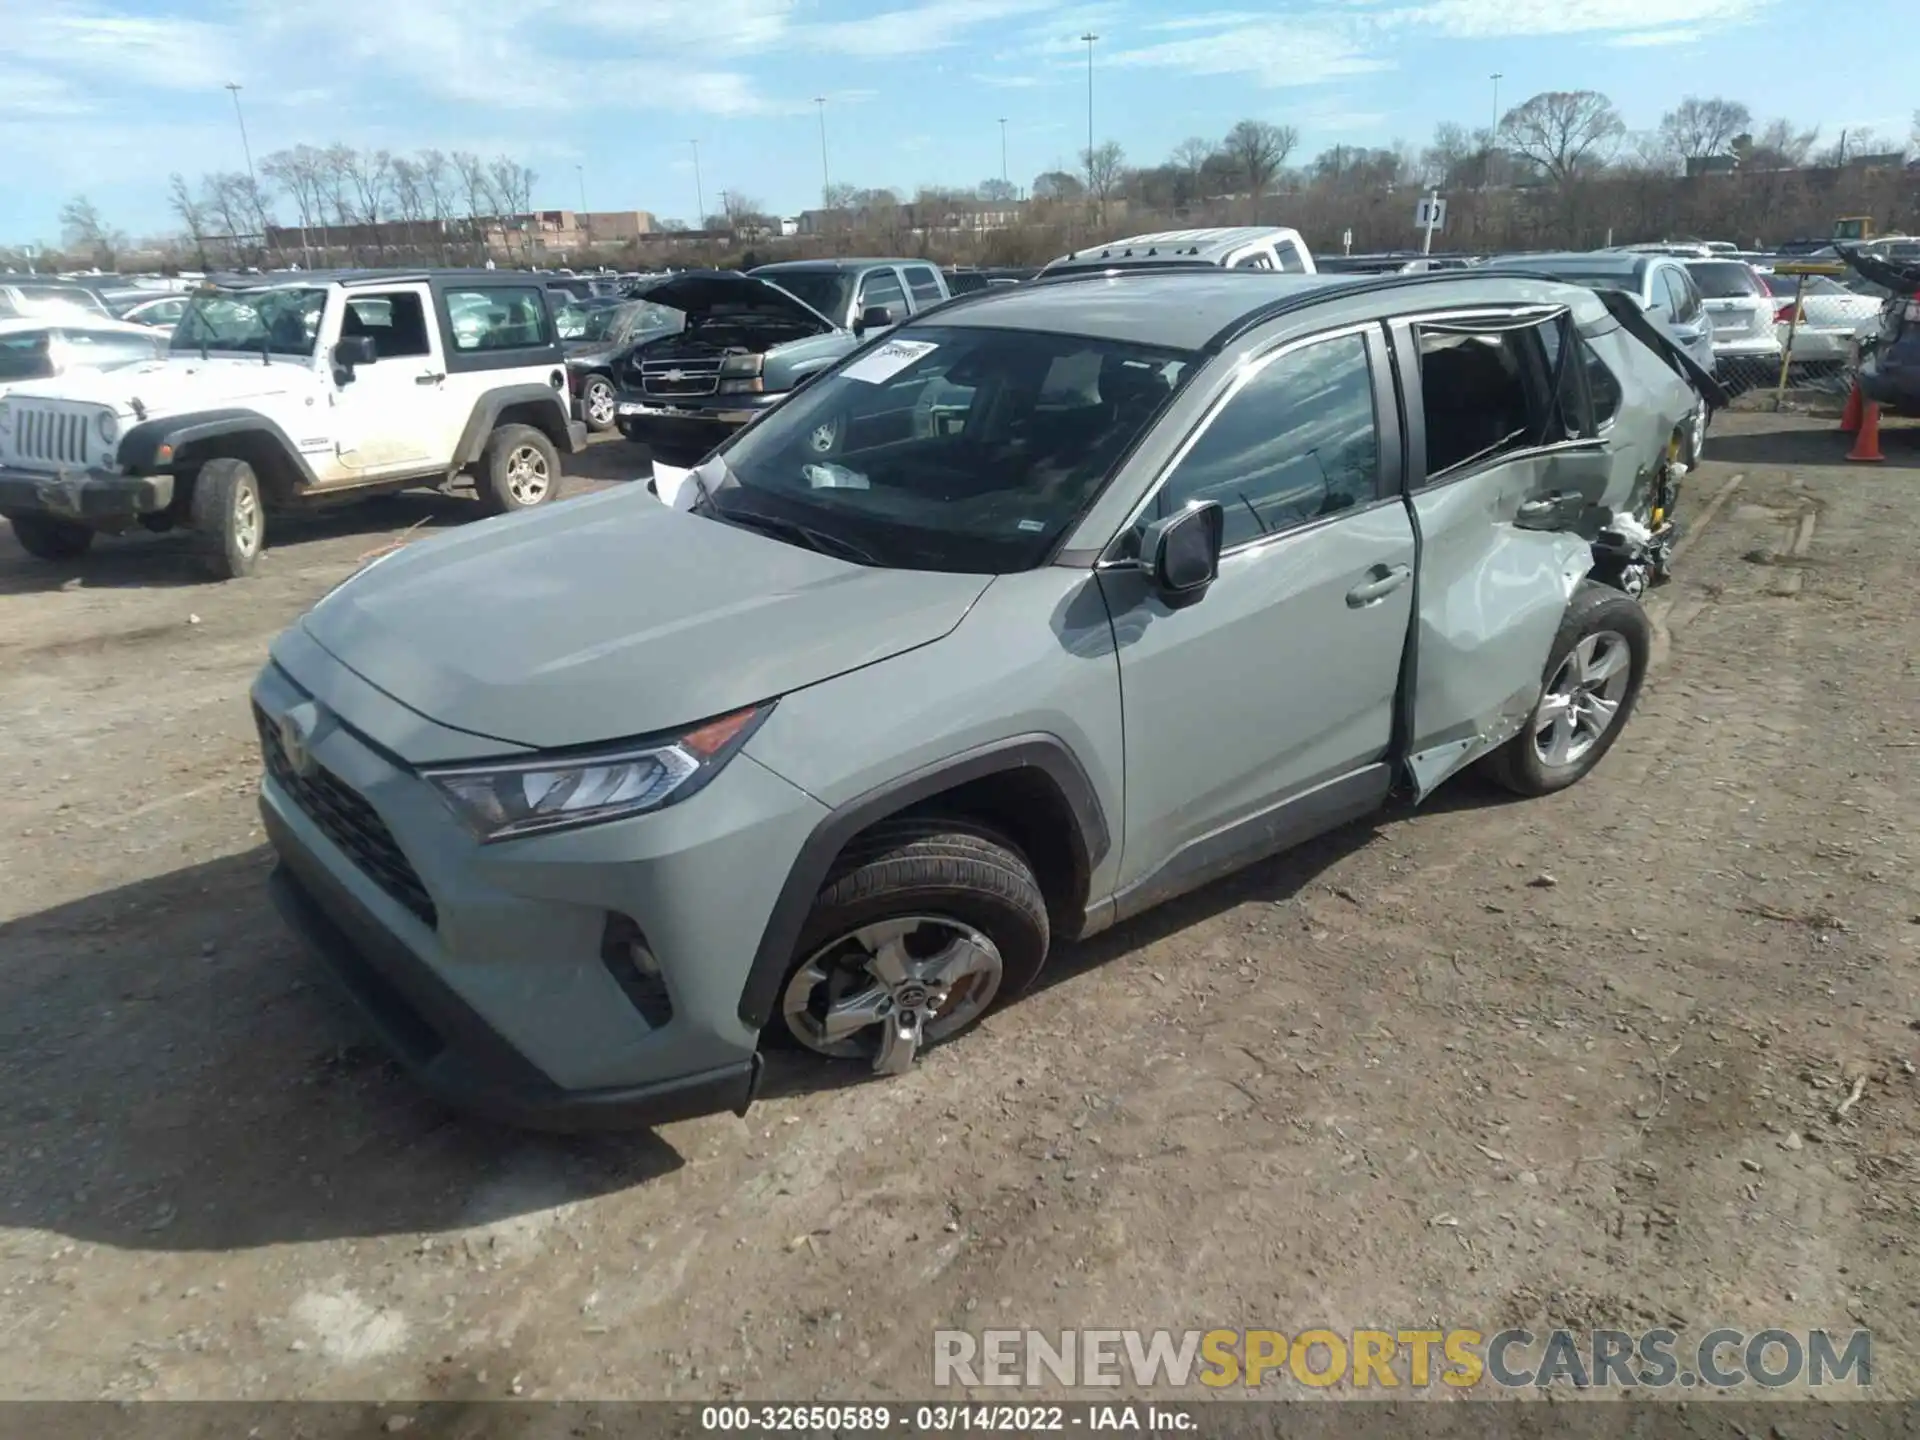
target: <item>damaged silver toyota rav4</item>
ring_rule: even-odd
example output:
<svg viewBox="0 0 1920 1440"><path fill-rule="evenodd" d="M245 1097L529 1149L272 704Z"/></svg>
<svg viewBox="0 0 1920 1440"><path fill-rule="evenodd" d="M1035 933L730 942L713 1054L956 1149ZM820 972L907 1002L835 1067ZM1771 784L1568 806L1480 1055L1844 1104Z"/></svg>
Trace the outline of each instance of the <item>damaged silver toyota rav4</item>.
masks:
<svg viewBox="0 0 1920 1440"><path fill-rule="evenodd" d="M664 503L636 485L404 546L347 581L278 640L251 693L266 764L261 796L280 908L428 1084L458 1104L522 1123L564 1128L654 1122L749 1105L769 1038L895 1073L1032 983L1053 949L1398 797L1416 801L1476 761L1516 791L1539 796L1580 780L1622 735L1648 664L1648 621L1630 592L1655 575L1670 530L1680 430L1711 385L1632 307L1574 286L1512 276L1312 277L1212 270L1075 276L961 298L870 342L719 448Z"/></svg>

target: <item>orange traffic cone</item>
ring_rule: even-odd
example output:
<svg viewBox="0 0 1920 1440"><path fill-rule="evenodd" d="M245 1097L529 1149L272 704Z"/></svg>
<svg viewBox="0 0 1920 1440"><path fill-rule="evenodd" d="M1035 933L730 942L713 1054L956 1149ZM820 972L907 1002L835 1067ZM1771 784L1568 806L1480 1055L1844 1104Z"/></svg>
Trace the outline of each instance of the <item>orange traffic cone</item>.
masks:
<svg viewBox="0 0 1920 1440"><path fill-rule="evenodd" d="M1860 430L1862 417L1863 398L1857 377L1853 382L1839 426L1841 433L1854 434Z"/></svg>
<svg viewBox="0 0 1920 1440"><path fill-rule="evenodd" d="M1879 447L1880 408L1877 402L1864 401L1859 431L1853 448L1846 458L1853 462L1878 462L1884 460Z"/></svg>

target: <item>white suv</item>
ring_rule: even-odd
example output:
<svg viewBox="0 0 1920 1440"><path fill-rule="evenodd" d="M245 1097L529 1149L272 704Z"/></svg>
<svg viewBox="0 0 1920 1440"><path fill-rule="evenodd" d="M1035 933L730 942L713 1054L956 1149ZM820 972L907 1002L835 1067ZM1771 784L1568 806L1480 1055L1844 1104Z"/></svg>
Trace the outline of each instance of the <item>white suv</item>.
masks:
<svg viewBox="0 0 1920 1440"><path fill-rule="evenodd" d="M263 547L266 514L469 477L483 505L494 514L538 505L556 493L562 451L578 452L586 432L569 414L564 360L543 286L528 277L479 271L284 276L196 291L162 360L101 373L75 374L17 386L0 404L0 509L28 553L50 560L76 559L100 531L191 529L209 570L220 579L250 574Z"/></svg>

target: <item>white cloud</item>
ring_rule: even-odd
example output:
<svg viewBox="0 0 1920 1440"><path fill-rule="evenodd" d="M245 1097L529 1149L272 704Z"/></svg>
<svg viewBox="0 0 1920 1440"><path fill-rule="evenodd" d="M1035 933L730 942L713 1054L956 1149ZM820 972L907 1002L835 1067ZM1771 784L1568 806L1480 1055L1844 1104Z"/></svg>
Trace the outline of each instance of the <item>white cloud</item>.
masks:
<svg viewBox="0 0 1920 1440"><path fill-rule="evenodd" d="M1697 27L1734 22L1760 13L1769 0L1440 0L1436 3L1388 12L1382 17L1387 23L1429 27L1453 38L1491 38L1516 35L1567 34L1608 31L1645 32L1682 25Z"/></svg>
<svg viewBox="0 0 1920 1440"><path fill-rule="evenodd" d="M793 27L791 37L795 42L819 51L865 57L888 57L924 53L954 45L977 28L1045 10L1049 0L932 0L926 3L847 20L811 22Z"/></svg>
<svg viewBox="0 0 1920 1440"><path fill-rule="evenodd" d="M190 18L143 16L73 0L43 0L39 5L12 8L6 19L4 44L7 57L40 71L75 73L117 83L172 89L206 89L224 82L232 52L225 28Z"/></svg>
<svg viewBox="0 0 1920 1440"><path fill-rule="evenodd" d="M1703 32L1692 26L1657 30L1626 32L1609 37L1605 43L1613 47L1642 48L1694 43L1703 37Z"/></svg>
<svg viewBox="0 0 1920 1440"><path fill-rule="evenodd" d="M1097 63L1107 66L1169 68L1196 75L1246 75L1263 85L1274 88L1313 85L1333 78L1393 69L1392 62L1367 52L1352 34L1296 19L1235 24L1209 34L1161 42L1100 57Z"/></svg>

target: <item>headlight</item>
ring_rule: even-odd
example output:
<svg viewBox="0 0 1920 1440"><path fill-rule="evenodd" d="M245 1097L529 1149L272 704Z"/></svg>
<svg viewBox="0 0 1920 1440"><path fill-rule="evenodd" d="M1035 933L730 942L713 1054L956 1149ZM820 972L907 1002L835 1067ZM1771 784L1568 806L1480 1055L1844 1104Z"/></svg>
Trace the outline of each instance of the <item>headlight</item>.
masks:
<svg viewBox="0 0 1920 1440"><path fill-rule="evenodd" d="M116 440L118 433L118 420L111 412L102 412L97 417L96 426L99 437L103 444L111 445Z"/></svg>
<svg viewBox="0 0 1920 1440"><path fill-rule="evenodd" d="M722 378L757 376L762 374L764 363L764 354L748 354L727 356L722 361L719 373Z"/></svg>
<svg viewBox="0 0 1920 1440"><path fill-rule="evenodd" d="M429 770L424 773L463 822L485 843L537 832L588 825L639 814L682 800L697 791L740 749L772 708L771 703L721 716L677 736L594 754L550 757L488 765Z"/></svg>

